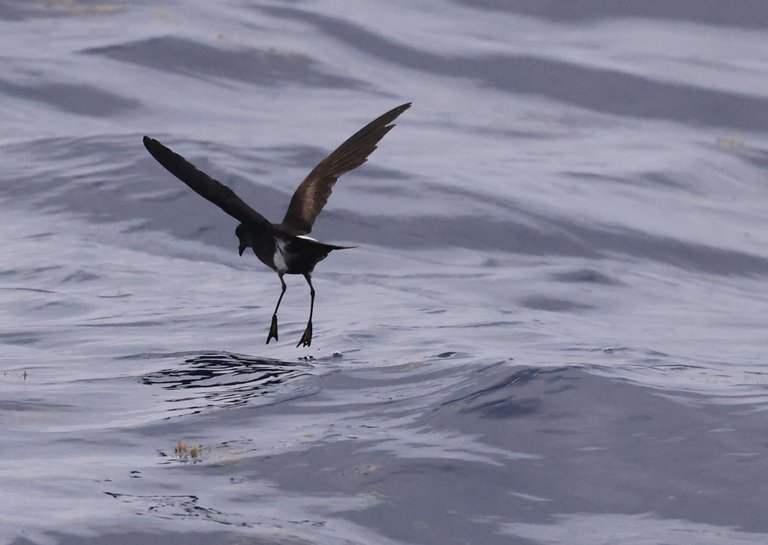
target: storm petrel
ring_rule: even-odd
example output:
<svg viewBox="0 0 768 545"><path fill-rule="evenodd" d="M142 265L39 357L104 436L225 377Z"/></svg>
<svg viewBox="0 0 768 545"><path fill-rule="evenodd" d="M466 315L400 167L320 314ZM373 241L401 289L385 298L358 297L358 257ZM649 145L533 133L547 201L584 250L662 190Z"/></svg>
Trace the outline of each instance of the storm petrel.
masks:
<svg viewBox="0 0 768 545"><path fill-rule="evenodd" d="M277 312L286 289L284 274L302 274L310 287L311 303L307 326L297 346L310 346L312 338L312 321L315 293L311 278L314 267L332 251L349 247L326 244L308 237L315 219L326 203L338 178L364 163L380 141L393 127L393 121L412 105L407 103L389 111L365 126L342 144L315 167L294 192L282 223L273 224L238 197L231 189L204 173L180 156L154 139L144 136L143 143L151 155L163 166L201 196L215 204L240 222L235 231L238 238L240 256L250 246L259 259L278 274L282 288L272 318L267 344L273 339L278 340Z"/></svg>

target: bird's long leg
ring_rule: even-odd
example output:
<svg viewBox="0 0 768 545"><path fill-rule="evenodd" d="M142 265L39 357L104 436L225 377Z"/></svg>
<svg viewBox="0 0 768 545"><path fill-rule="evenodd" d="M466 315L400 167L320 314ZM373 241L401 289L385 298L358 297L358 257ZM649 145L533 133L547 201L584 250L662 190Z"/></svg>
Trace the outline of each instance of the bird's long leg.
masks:
<svg viewBox="0 0 768 545"><path fill-rule="evenodd" d="M277 342L278 338L278 333L277 312L284 294L286 290L286 285L284 281L282 273L278 273L282 288L281 293L278 299L272 318L269 334L266 343L267 345L273 337Z"/></svg>
<svg viewBox="0 0 768 545"><path fill-rule="evenodd" d="M304 276L310 288L311 302L309 318L306 328L297 346L304 346L308 347L311 345L312 335L312 321L315 292L311 279L311 273L304 273L303 277Z"/></svg>

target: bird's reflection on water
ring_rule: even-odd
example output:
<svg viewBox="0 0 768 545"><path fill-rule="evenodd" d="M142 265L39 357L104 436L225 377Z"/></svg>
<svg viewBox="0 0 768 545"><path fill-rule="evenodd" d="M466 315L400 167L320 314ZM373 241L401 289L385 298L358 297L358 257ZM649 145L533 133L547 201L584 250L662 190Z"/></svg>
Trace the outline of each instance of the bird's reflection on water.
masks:
<svg viewBox="0 0 768 545"><path fill-rule="evenodd" d="M179 396L173 396L167 401L184 405L176 409L187 411L192 409L198 412L206 407L219 406L237 406L252 402L257 398L273 401L277 393L281 399L312 394L315 389L302 381L289 388L284 387L287 383L306 375L314 368L311 364L303 362L289 362L226 352L206 352L198 354L182 354L183 361L173 361L173 365L168 368L146 374L141 377L141 382L148 385L158 385L166 390L179 392Z"/></svg>

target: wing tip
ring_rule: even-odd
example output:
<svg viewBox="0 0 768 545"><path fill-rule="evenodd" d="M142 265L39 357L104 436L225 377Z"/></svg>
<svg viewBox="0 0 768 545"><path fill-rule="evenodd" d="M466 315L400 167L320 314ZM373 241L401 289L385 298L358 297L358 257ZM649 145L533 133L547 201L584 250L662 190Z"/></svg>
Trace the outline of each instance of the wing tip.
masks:
<svg viewBox="0 0 768 545"><path fill-rule="evenodd" d="M151 152L154 149L158 149L158 148L161 144L156 140L145 135L142 140L144 145L147 150Z"/></svg>
<svg viewBox="0 0 768 545"><path fill-rule="evenodd" d="M408 102L394 108L381 117L389 118L385 126L388 130L394 126L394 122L401 114L412 106L412 102Z"/></svg>
<svg viewBox="0 0 768 545"><path fill-rule="evenodd" d="M412 102L408 102L403 104L393 109L393 112L396 112L396 116L398 116L408 109L412 106Z"/></svg>

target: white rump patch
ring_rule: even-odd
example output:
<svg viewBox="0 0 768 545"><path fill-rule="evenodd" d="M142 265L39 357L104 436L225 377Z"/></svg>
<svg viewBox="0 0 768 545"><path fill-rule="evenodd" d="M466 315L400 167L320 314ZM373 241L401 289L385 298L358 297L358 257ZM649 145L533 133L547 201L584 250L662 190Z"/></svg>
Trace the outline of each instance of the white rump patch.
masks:
<svg viewBox="0 0 768 545"><path fill-rule="evenodd" d="M306 235L297 235L297 238L299 238L312 241L315 242L319 242L318 240L313 238Z"/></svg>
<svg viewBox="0 0 768 545"><path fill-rule="evenodd" d="M278 238L276 241L276 247L275 252L273 258L274 265L278 272L283 273L287 270L287 264L284 255L285 245L285 241Z"/></svg>

